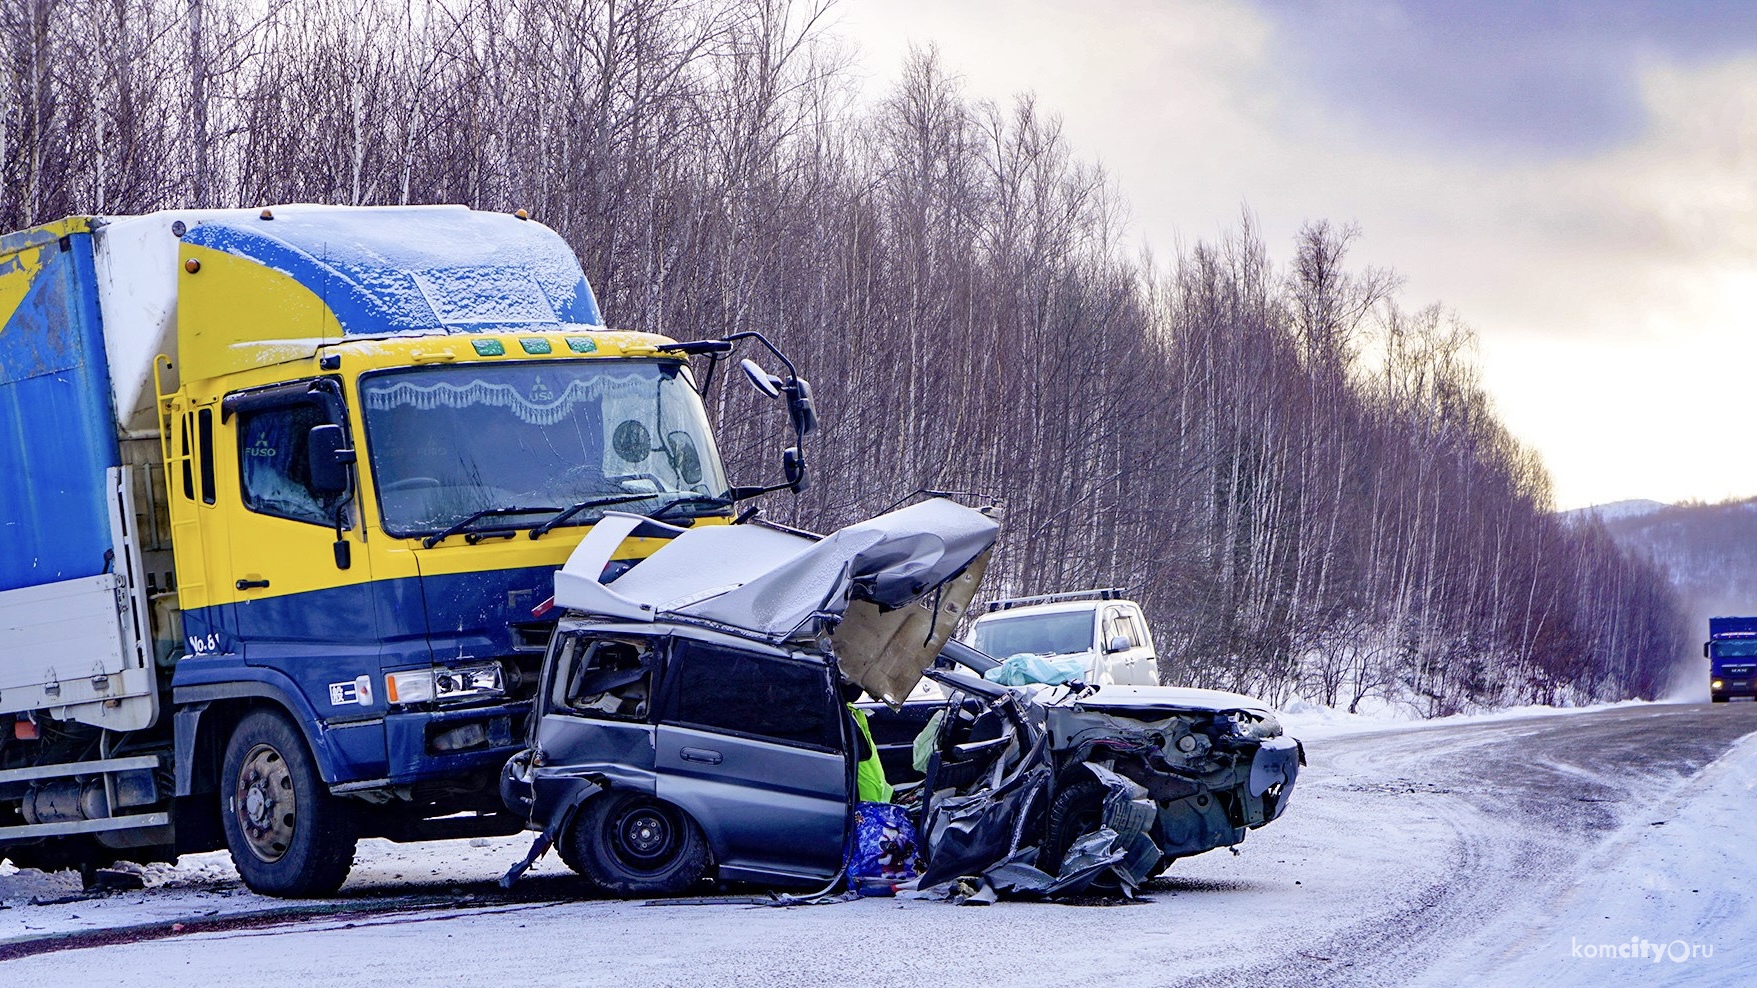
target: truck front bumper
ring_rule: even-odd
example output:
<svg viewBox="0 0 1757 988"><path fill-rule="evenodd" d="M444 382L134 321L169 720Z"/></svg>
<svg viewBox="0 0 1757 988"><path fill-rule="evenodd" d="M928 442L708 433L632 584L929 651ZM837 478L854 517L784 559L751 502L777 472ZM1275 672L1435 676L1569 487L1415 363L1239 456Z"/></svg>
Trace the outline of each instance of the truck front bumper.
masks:
<svg viewBox="0 0 1757 988"><path fill-rule="evenodd" d="M450 710L410 711L385 717L385 734L390 782L395 785L413 785L486 773L495 780L505 762L525 745L526 723L533 704L527 700L503 704Z"/></svg>

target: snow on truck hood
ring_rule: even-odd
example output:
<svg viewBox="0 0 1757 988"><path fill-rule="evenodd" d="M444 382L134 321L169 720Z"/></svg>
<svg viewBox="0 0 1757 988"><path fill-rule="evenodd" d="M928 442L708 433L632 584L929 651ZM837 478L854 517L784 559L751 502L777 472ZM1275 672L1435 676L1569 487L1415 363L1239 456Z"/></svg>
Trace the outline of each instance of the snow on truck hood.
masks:
<svg viewBox="0 0 1757 988"><path fill-rule="evenodd" d="M675 621L719 627L774 644L816 639L825 623L834 627L830 638L842 672L872 695L894 705L903 701L953 631L975 593L1000 526L992 517L943 499L932 499L841 529L826 538L757 524L685 529L654 522L644 516L611 512L595 525L555 577L555 604L570 610L630 621ZM599 579L622 545L637 529L642 537L668 538L667 544L608 584Z"/></svg>

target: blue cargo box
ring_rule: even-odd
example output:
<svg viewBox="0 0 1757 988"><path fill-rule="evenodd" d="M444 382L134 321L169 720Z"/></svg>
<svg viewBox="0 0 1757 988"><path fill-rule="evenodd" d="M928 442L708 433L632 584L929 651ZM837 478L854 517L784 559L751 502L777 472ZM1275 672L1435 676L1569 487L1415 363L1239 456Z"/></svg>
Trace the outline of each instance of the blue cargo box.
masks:
<svg viewBox="0 0 1757 988"><path fill-rule="evenodd" d="M91 234L82 220L76 219L0 237L0 591L98 575L110 569L111 535L105 488L105 469L121 463L104 346Z"/></svg>

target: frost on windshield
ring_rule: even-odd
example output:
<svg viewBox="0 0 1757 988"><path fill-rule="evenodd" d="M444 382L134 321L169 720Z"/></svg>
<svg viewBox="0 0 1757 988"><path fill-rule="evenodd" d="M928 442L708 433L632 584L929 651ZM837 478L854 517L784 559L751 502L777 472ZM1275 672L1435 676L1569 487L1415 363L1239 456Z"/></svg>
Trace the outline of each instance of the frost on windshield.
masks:
<svg viewBox="0 0 1757 988"><path fill-rule="evenodd" d="M653 495L656 503L676 494L724 496L726 486L697 395L672 367L653 362L544 362L431 368L371 376L361 383L372 466L385 528L395 534L412 534L447 526L479 510L522 507L557 510L589 498L639 494Z"/></svg>

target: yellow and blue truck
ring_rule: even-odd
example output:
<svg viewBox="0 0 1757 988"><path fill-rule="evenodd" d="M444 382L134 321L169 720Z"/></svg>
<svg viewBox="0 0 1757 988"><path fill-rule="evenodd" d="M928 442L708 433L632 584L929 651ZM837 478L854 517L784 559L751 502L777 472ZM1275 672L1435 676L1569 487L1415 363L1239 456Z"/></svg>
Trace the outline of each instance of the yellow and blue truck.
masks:
<svg viewBox="0 0 1757 988"><path fill-rule="evenodd" d="M325 894L345 881L359 837L411 840L517 832L498 799L497 772L523 741L532 690L555 617L542 614L557 569L604 510L626 510L686 525L727 523L734 500L768 489L729 486L688 363L691 354L719 359L731 344L608 331L577 258L555 232L525 217L449 206L359 208L292 205L260 210L181 210L129 217L75 217L0 237L0 853L22 866L94 868L108 860L172 860L181 853L226 847L250 888L279 896ZM768 377L745 365L763 390L787 389L800 439L813 422L803 380ZM789 450L787 486L799 488L804 464ZM635 533L630 560L652 551Z"/></svg>

